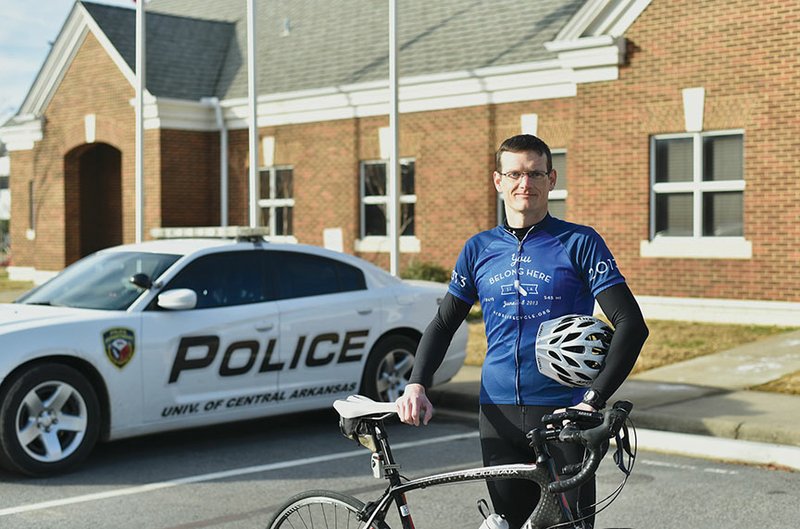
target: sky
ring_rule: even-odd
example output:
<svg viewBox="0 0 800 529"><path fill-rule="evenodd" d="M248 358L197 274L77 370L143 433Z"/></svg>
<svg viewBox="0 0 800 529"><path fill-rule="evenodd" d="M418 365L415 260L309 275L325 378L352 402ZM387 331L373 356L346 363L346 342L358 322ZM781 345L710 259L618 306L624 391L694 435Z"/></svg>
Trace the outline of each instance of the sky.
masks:
<svg viewBox="0 0 800 529"><path fill-rule="evenodd" d="M75 0L0 0L0 125L17 112L32 84L49 51L51 43L55 40L73 5ZM135 8L134 0L90 0L97 3Z"/></svg>

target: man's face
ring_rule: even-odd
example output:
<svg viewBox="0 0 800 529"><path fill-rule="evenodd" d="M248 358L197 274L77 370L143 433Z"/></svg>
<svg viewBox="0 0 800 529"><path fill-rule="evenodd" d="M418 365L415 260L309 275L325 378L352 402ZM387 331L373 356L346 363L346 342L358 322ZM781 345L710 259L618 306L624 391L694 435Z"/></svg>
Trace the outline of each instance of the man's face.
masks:
<svg viewBox="0 0 800 529"><path fill-rule="evenodd" d="M547 210L549 191L554 188L557 176L555 169L547 174L547 156L532 151L522 152L505 152L501 153L501 171L493 172L493 178L496 189L500 193L509 213L517 212L527 217L543 218ZM516 180L500 173L527 173L528 176L523 176ZM539 178L529 176L533 174L544 174L547 175Z"/></svg>

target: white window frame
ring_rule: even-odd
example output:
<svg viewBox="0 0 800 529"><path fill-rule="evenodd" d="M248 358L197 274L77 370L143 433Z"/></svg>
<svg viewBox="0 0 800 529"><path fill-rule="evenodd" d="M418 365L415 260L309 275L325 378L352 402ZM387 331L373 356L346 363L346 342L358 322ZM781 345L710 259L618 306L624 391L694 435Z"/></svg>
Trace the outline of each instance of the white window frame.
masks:
<svg viewBox="0 0 800 529"><path fill-rule="evenodd" d="M275 235L276 223L276 217L275 208L280 207L291 207L294 215L295 201L295 197L290 198L277 198L259 199L257 204L260 209L268 209L270 221L269 223L270 235L266 236L267 239L276 242L298 243L294 234L290 235ZM280 170L292 170L292 186L294 195L294 167L291 165L273 165L259 168L259 178L262 171L269 171L269 181L270 183L269 196L274 197L276 193L276 173Z"/></svg>
<svg viewBox="0 0 800 529"><path fill-rule="evenodd" d="M744 191L746 187L746 180L703 181L703 137L741 135L744 139L744 130L740 129L714 131L652 135L650 139L650 179L649 240L640 242L640 253L641 257L748 259L752 257L752 243L741 236L702 236L702 210L703 194L709 192ZM680 139L691 138L693 142L693 180L684 182L664 182L656 183L656 145L657 140ZM693 236L668 236L656 235L656 196L665 193L691 193L693 197Z"/></svg>
<svg viewBox="0 0 800 529"><path fill-rule="evenodd" d="M388 213L389 198L388 194L379 196L366 196L365 169L367 165L385 164L386 168L387 182L386 187L388 191L389 168L388 169L389 160L383 159L376 159L372 160L362 160L359 164L359 238L355 240L355 252L368 252L387 253L391 251L390 244L390 237L386 236L365 235L366 226L365 211L365 205L385 205ZM421 247L419 239L414 235L400 235L399 240L401 253L419 253ZM417 204L416 185L416 163L415 165L415 194L400 195L399 200L400 204ZM417 161L412 156L399 159L400 164ZM389 233L389 219L387 214L387 221L386 232Z"/></svg>

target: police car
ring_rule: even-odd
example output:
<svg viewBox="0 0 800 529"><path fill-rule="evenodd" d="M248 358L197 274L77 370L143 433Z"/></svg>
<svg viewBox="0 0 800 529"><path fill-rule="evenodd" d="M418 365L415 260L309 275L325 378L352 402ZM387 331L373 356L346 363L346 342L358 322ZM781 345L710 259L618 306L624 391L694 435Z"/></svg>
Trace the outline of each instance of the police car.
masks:
<svg viewBox="0 0 800 529"><path fill-rule="evenodd" d="M390 402L401 394L411 370L417 344L446 290L445 284L399 280L379 268L353 256L306 245L268 243L254 231L238 230L238 237L164 239L106 249L82 259L12 304L0 304L0 464L10 470L38 476L64 471L84 459L98 440L110 440L151 433L327 407L336 399L356 392ZM466 329L462 324L433 383L443 383L456 373L465 359Z"/></svg>

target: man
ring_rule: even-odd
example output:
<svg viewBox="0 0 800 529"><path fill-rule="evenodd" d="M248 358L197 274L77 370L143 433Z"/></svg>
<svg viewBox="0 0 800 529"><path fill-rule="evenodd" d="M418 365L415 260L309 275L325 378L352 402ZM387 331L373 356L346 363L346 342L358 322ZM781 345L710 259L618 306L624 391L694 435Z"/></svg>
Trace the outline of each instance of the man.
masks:
<svg viewBox="0 0 800 529"><path fill-rule="evenodd" d="M504 141L497 152L493 183L505 202L506 224L473 236L465 245L457 261L448 292L420 342L410 383L397 403L401 420L412 425L427 424L434 410L425 393L453 335L476 300L481 302L488 347L482 370L479 424L484 465L530 462L533 457L524 434L540 424L542 415L567 406L594 411L601 409L630 372L648 333L641 311L603 240L593 229L551 217L548 212L548 194L558 180L548 145L533 135L517 135ZM592 314L595 298L615 328L604 368L588 390L565 387L539 373L535 359L535 342L540 323L568 314ZM540 494L537 485L523 480L505 480L486 483L496 511L507 518L511 529L519 528L526 521ZM572 506L592 518L595 489L593 480L567 496ZM559 467L582 459L582 450L575 445L552 450Z"/></svg>

